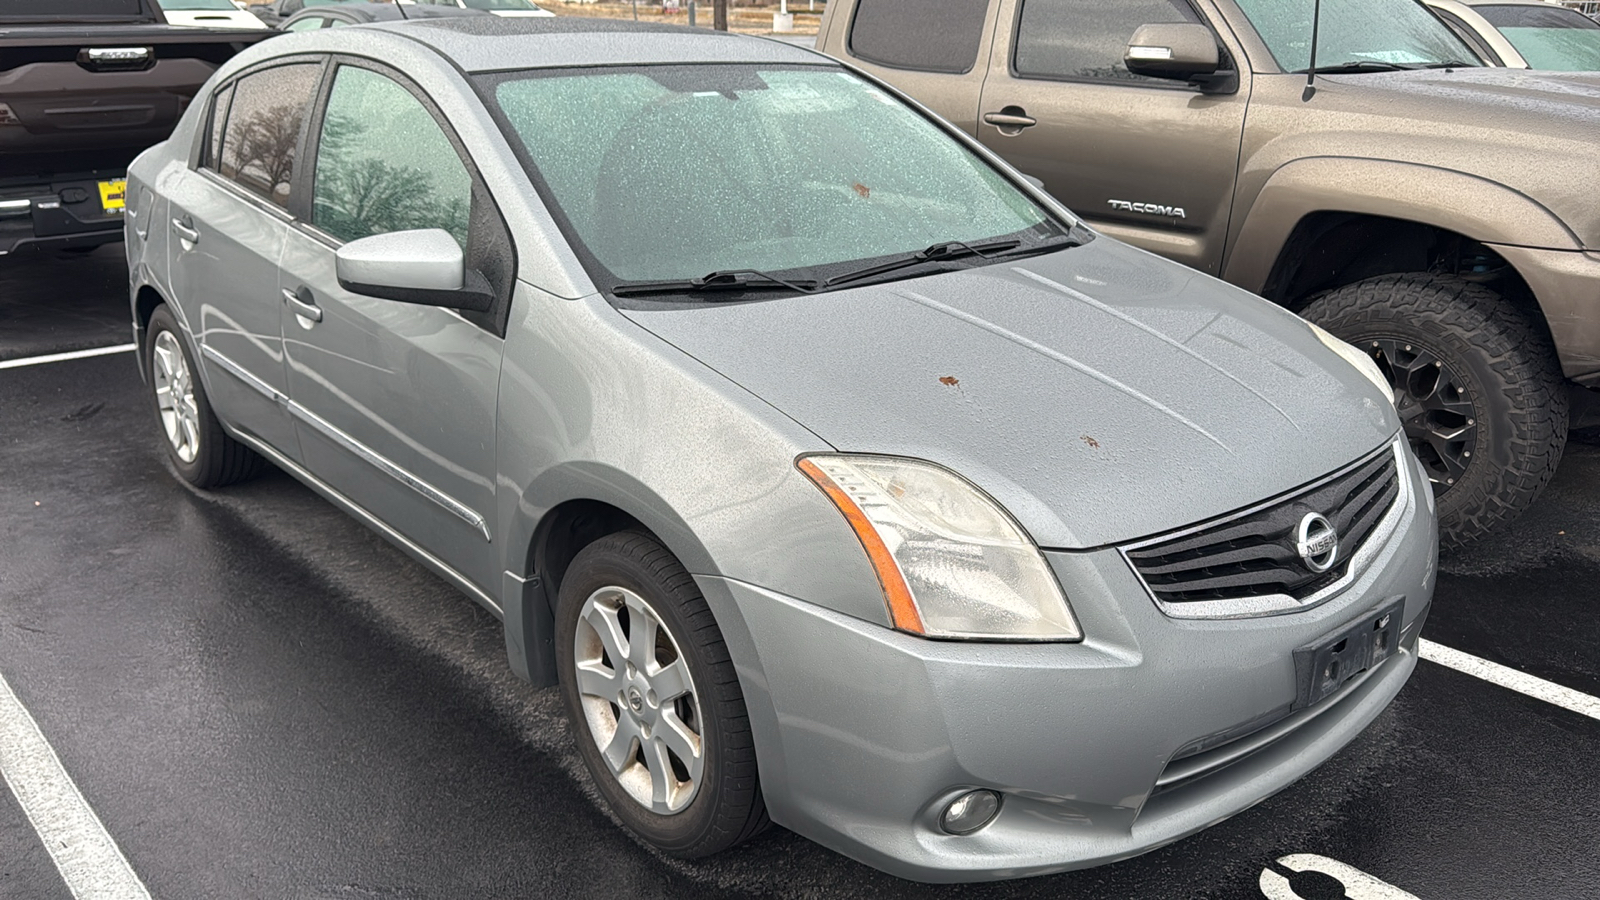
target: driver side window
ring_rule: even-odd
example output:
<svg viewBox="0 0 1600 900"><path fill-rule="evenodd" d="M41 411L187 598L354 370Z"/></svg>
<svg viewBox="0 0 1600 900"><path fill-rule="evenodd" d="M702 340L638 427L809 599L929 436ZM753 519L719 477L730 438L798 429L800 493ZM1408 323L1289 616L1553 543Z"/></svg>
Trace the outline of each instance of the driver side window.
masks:
<svg viewBox="0 0 1600 900"><path fill-rule="evenodd" d="M1026 0L1022 6L1012 68L1019 77L1126 82L1160 81L1128 72L1122 61L1128 42L1140 26L1148 24L1199 24L1200 18L1186 0Z"/></svg>

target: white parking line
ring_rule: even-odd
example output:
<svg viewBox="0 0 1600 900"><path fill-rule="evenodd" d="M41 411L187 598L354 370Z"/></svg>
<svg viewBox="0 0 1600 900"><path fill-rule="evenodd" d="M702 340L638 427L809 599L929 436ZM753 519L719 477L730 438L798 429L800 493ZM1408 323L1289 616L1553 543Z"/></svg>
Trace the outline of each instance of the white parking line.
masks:
<svg viewBox="0 0 1600 900"><path fill-rule="evenodd" d="M150 894L64 769L30 713L22 705L4 678L0 675L0 772L76 900L149 900Z"/></svg>
<svg viewBox="0 0 1600 900"><path fill-rule="evenodd" d="M1473 656L1422 638L1420 642L1420 654L1422 658L1593 719L1600 720L1600 699L1517 670Z"/></svg>
<svg viewBox="0 0 1600 900"><path fill-rule="evenodd" d="M55 362L64 361L130 352L136 349L136 345L132 343L126 344L32 357L0 361L0 369L17 368Z"/></svg>

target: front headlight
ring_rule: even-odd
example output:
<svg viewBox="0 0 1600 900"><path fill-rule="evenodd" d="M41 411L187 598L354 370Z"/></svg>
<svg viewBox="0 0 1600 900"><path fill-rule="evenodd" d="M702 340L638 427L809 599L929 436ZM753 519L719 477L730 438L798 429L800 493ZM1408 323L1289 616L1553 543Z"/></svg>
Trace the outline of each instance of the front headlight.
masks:
<svg viewBox="0 0 1600 900"><path fill-rule="evenodd" d="M1387 397L1393 398L1394 388L1373 359L1359 349L1337 337L1314 323L1306 322L1321 342L1359 370L1365 376Z"/></svg>
<svg viewBox="0 0 1600 900"><path fill-rule="evenodd" d="M1055 576L1033 542L997 503L964 479L932 463L902 458L855 455L820 455L801 458L796 465L823 490L850 523L867 552L883 588L895 628L931 637L1003 640L1080 640L1081 632Z"/></svg>

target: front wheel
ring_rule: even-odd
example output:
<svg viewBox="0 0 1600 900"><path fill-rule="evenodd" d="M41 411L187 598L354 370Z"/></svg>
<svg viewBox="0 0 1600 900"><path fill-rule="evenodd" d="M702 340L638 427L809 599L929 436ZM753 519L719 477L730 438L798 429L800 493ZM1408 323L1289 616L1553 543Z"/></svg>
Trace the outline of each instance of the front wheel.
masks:
<svg viewBox="0 0 1600 900"><path fill-rule="evenodd" d="M580 753L610 809L635 833L665 853L686 858L703 857L735 845L763 829L767 824L748 717L736 673L709 607L683 566L651 535L624 531L598 540L577 553L562 579L556 613L558 670L561 688Z"/></svg>
<svg viewBox="0 0 1600 900"><path fill-rule="evenodd" d="M1370 354L1389 378L1398 412L1410 444L1427 471L1437 497L1442 544L1449 547L1464 545L1515 519L1539 496L1557 468L1565 444L1568 424L1568 394L1548 335L1491 289L1454 276L1414 273L1375 277L1323 294L1302 310L1302 316Z"/></svg>

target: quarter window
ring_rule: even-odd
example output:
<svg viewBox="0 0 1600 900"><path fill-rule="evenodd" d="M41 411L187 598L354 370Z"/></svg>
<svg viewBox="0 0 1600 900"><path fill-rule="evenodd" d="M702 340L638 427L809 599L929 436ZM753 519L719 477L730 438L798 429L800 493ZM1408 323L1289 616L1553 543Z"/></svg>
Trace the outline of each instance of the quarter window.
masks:
<svg viewBox="0 0 1600 900"><path fill-rule="evenodd" d="M1026 0L1022 6L1013 64L1016 74L1025 77L1078 79L1132 82L1144 82L1157 80L1130 73L1123 64L1124 50L1140 25L1200 23L1199 17L1185 0Z"/></svg>
<svg viewBox="0 0 1600 900"><path fill-rule="evenodd" d="M280 66L247 75L236 83L225 126L217 171L224 177L279 206L288 208L297 147L306 116L319 80L321 64L310 63Z"/></svg>
<svg viewBox="0 0 1600 900"><path fill-rule="evenodd" d="M412 93L389 78L363 68L346 66L339 68L328 102L317 153L312 216L313 225L341 240L349 241L377 234L414 229L441 228L451 233L464 248L467 244L472 192L472 176L433 115Z"/></svg>
<svg viewBox="0 0 1600 900"><path fill-rule="evenodd" d="M859 0L851 27L849 45L852 54L866 61L891 67L946 73L966 73L975 66L989 0Z"/></svg>

